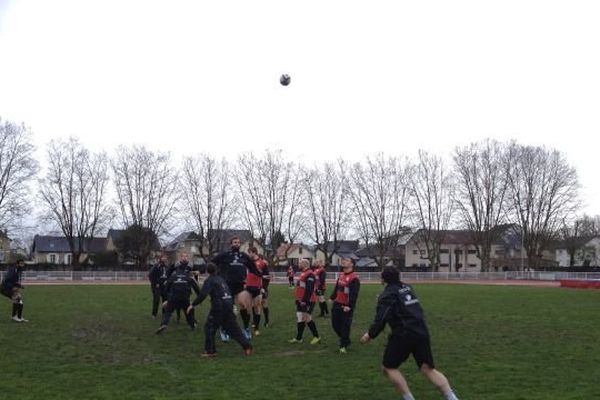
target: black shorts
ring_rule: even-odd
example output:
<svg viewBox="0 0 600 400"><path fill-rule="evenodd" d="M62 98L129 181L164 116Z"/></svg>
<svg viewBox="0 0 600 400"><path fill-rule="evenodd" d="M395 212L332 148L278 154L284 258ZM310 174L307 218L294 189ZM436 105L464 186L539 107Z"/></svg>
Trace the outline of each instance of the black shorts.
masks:
<svg viewBox="0 0 600 400"><path fill-rule="evenodd" d="M234 296L238 294L244 290L244 283L242 282L227 282L227 284L231 292L232 296Z"/></svg>
<svg viewBox="0 0 600 400"><path fill-rule="evenodd" d="M263 294L262 296L263 300L269 299L268 298L269 292L268 287L263 287Z"/></svg>
<svg viewBox="0 0 600 400"><path fill-rule="evenodd" d="M315 292L316 296L324 296L325 294L325 289L316 289Z"/></svg>
<svg viewBox="0 0 600 400"><path fill-rule="evenodd" d="M244 289L249 292L251 295L253 299L257 297L261 294L261 289L257 287L251 286L247 287Z"/></svg>
<svg viewBox="0 0 600 400"><path fill-rule="evenodd" d="M412 354L419 369L423 364L427 364L430 368L435 368L431 349L429 336L403 335L395 335L393 334L388 336L388 342L385 349L383 357L383 365L385 368L392 369L398 368Z"/></svg>
<svg viewBox="0 0 600 400"><path fill-rule="evenodd" d="M296 310L297 312L301 312L311 314L314 308L314 303L310 302L306 303L305 302L303 306L300 302L301 301L296 300Z"/></svg>

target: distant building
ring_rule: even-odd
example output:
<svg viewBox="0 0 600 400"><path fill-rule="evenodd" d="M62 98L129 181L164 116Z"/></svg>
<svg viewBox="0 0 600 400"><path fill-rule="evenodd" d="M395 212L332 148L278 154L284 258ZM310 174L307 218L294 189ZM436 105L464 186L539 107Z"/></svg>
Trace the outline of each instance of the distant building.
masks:
<svg viewBox="0 0 600 400"><path fill-rule="evenodd" d="M35 235L31 251L32 262L39 264L72 265L73 255L66 237ZM107 238L94 238L91 240L86 240L79 259L80 263L84 262L88 256L105 252L107 247L108 242Z"/></svg>

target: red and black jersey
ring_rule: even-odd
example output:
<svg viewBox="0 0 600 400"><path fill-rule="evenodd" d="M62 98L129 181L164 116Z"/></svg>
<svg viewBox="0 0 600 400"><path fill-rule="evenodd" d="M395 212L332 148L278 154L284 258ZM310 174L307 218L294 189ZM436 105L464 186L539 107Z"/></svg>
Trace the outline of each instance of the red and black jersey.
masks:
<svg viewBox="0 0 600 400"><path fill-rule="evenodd" d="M359 276L353 271L349 273L343 273L338 277L334 291L331 296L331 299L340 304L354 309L358 295L360 285Z"/></svg>
<svg viewBox="0 0 600 400"><path fill-rule="evenodd" d="M271 278L270 273L267 262L262 259L260 259L255 262L258 270L261 271L262 275L262 287L266 289L268 288L270 281Z"/></svg>
<svg viewBox="0 0 600 400"><path fill-rule="evenodd" d="M248 287L262 288L262 284L263 280L262 275L263 269L262 271L261 265L265 263L263 262L265 261L259 259L254 261L256 268L261 275L258 275L252 272L248 271L245 282L245 286Z"/></svg>
<svg viewBox="0 0 600 400"><path fill-rule="evenodd" d="M315 283L316 279L314 273L311 269L307 269L301 273L296 285L295 295L296 301L307 303L316 301L315 288Z"/></svg>

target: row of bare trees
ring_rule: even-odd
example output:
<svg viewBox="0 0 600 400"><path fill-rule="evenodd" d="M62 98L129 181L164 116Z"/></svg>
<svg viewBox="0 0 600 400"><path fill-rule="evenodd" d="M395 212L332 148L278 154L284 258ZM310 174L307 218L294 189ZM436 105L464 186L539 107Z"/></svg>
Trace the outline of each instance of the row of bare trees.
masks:
<svg viewBox="0 0 600 400"><path fill-rule="evenodd" d="M552 239L579 235L582 231L568 232L579 206L579 187L576 171L560 152L548 148L487 140L456 148L447 162L440 156L421 151L415 159L375 154L353 163L343 160L311 165L289 161L281 151L266 151L261 154L243 153L234 161L219 160L207 154L199 154L176 161L169 154L150 150L143 146L119 147L113 156L88 150L76 139L51 141L48 145L44 173L34 190L39 196L42 221L58 227L67 239L76 265L93 238L109 226L119 225L135 229L141 260L147 258L156 239L191 227L198 232L209 255L214 252L218 241L211 233L226 228L250 229L255 240L268 247L271 260L280 244L307 241L314 242L329 260L342 239L358 237L371 251L372 255L381 266L408 232L415 232L433 267L440 265L440 250L446 231L452 227L468 229L484 269L489 269L492 245L501 233L500 226L514 223L521 228L529 265L535 265ZM31 133L24 127L3 121L0 125L0 224L6 228L31 210L32 201L27 191L39 168L34 158Z"/></svg>

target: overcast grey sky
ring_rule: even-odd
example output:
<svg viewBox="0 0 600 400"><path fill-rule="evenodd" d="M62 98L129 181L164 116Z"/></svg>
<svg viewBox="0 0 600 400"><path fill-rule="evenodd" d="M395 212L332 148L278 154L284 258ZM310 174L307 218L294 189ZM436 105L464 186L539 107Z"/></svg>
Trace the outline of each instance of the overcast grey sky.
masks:
<svg viewBox="0 0 600 400"><path fill-rule="evenodd" d="M587 213L600 214L599 144L600 109L600 1L590 1L355 1L351 0L259 1L84 1L14 1L0 0L0 117L27 124L33 130L37 145L42 149L50 138L76 136L90 148L111 150L119 144L143 143L154 149L168 150L179 155L202 151L232 158L241 151L280 147L292 157L307 160L357 159L366 153L377 151L412 156L421 148L446 156L454 147L489 137L501 140L515 139L524 144L543 144L562 150L579 171ZM281 72L292 75L292 85L283 88L277 81Z"/></svg>

